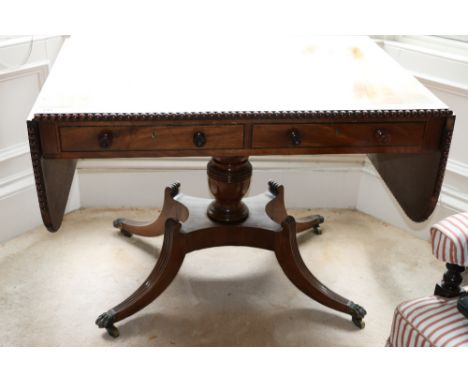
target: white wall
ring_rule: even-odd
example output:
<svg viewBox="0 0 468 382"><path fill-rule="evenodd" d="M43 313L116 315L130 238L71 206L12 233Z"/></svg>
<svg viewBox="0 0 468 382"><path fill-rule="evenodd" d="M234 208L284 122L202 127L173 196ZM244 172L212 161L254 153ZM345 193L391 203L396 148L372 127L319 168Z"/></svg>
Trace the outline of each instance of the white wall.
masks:
<svg viewBox="0 0 468 382"><path fill-rule="evenodd" d="M408 219L364 155L298 156L290 157L260 157L252 158L254 170L250 195L265 191L268 179L274 179L286 185L286 199L289 207L327 208L355 208L427 239L429 226L435 221L456 212L468 210L468 84L468 62L463 57L450 55L406 43L387 41L384 46L388 53L414 74L456 112L457 120L447 170L438 207L429 221L417 224ZM148 159L80 160L67 210L83 207L150 207L161 206L164 187L176 180L182 182L182 192L205 197L210 197L206 179L206 164L209 158L160 158ZM42 56L34 49L36 60L27 65L37 64L25 78L13 80L7 71L0 72L0 213L10 218L0 220L0 224L13 219L13 223L0 229L0 242L40 223L39 215L31 171L24 121L30 106L14 106L22 102L32 102L47 72L39 63L46 62L49 68L61 43L61 38L47 39L48 54ZM8 81L17 81L15 85L23 89L15 102L9 101L11 110L7 110L7 116L3 117L2 103ZM1 78L10 78L2 82Z"/></svg>
<svg viewBox="0 0 468 382"><path fill-rule="evenodd" d="M42 223L36 195L27 135L26 120L30 110L49 72L64 39L63 37L46 36L33 39L27 38L0 39L0 242L17 235ZM79 199L77 182L75 182L67 210L79 208Z"/></svg>
<svg viewBox="0 0 468 382"><path fill-rule="evenodd" d="M196 196L210 197L207 181L206 166L209 158L136 159L109 160L84 160L79 162L80 192L82 207L147 207L161 206L164 187L177 180L182 183L181 192ZM252 157L251 161L253 165L253 176L249 194L252 195L266 191L268 180L273 179L286 185L286 199L289 207L355 208L361 170L365 158L360 155L350 155L346 156L332 155L325 156Z"/></svg>

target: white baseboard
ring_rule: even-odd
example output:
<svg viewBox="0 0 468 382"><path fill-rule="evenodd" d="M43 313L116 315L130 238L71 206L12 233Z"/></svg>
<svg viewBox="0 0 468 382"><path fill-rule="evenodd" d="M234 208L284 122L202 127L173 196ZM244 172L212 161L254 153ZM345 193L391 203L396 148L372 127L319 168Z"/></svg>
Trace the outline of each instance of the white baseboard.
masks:
<svg viewBox="0 0 468 382"><path fill-rule="evenodd" d="M370 162L367 160L363 167L357 202L356 203L356 209L360 211L368 214L394 226L401 228L410 233L421 238L429 239L429 229L431 225L444 218L459 212L468 211L468 194L453 189L445 185L442 188L438 204L434 212L427 221L420 223L416 223L410 220L403 211Z"/></svg>
<svg viewBox="0 0 468 382"><path fill-rule="evenodd" d="M13 145L11 145L5 148L0 149L0 162L2 162L15 158L19 157L28 153L29 153L29 144L26 140L25 142L21 142Z"/></svg>
<svg viewBox="0 0 468 382"><path fill-rule="evenodd" d="M254 169L250 193L252 195L265 191L268 180L274 179L286 186L286 204L292 208L350 208L362 211L422 238L427 238L430 225L443 218L455 213L468 210L468 194L458 189L444 184L436 211L427 222L415 223L408 219L369 161L362 155L344 155L342 156L326 156L275 158L270 157L252 158ZM206 179L206 165L208 158L196 158L170 159L159 159L85 160L79 162L77 173L74 178L66 212L81 208L120 208L129 207L144 208L161 206L164 187L175 181L182 182L182 192L201 197L210 197ZM0 242L6 240L41 224L32 171L28 170L0 180L0 211L2 211L2 221L10 223L0 230ZM468 178L464 176L466 168L456 163L450 163L447 169L447 177L458 177L466 182ZM22 215L18 215L18 206L21 206Z"/></svg>
<svg viewBox="0 0 468 382"><path fill-rule="evenodd" d="M0 198L1 223L0 236L0 243L16 236L42 224L35 188L32 186L24 188L5 198ZM19 210L18 206L22 207Z"/></svg>
<svg viewBox="0 0 468 382"><path fill-rule="evenodd" d="M427 222L415 223L408 219L369 161L362 155L338 155L334 156L266 157L252 158L254 170L249 195L265 192L268 179L274 179L286 186L286 204L292 208L350 208L362 211L422 238L427 238L430 225L445 217L458 212L468 210L468 193L455 187L444 184L436 211ZM201 197L210 197L206 179L206 164L209 158L85 160L79 162L67 206L67 212L80 208L116 208L133 207L137 208L160 207L163 201L163 188L176 180L182 183L182 192ZM0 179L0 209L3 221L10 223L0 230L0 242L6 240L41 224L33 176L30 169L11 177ZM449 162L446 177L467 184L466 167L455 162ZM18 216L18 206L21 206L22 215Z"/></svg>
<svg viewBox="0 0 468 382"><path fill-rule="evenodd" d="M211 197L206 180L206 165L209 158L182 158L170 159L160 159L114 160L110 161L98 160L85 160L78 163L81 203L81 207L105 207L109 208L132 207L150 207L161 206L164 187L178 180L182 185L182 192L201 197ZM266 190L268 180L273 179L288 186L286 190L286 201L290 207L354 208L364 156L359 155L337 156L308 156L286 157L257 157L251 159L254 170L249 194L254 195Z"/></svg>
<svg viewBox="0 0 468 382"><path fill-rule="evenodd" d="M22 191L25 189L33 187L34 183L34 179L32 169L28 169L21 171L17 172L13 175L8 176L6 177L0 178L0 200L9 198L13 197L17 193Z"/></svg>
<svg viewBox="0 0 468 382"><path fill-rule="evenodd" d="M427 238L430 226L438 220L455 213L468 210L468 194L456 188L444 184L438 205L434 213L428 221L421 223L413 223L405 214L369 161L362 155L332 155L328 156L268 157L256 157L251 159L254 169L249 195L253 195L264 191L268 180L274 179L286 186L286 204L292 208L352 208L362 211L422 238ZM85 160L79 162L78 167L80 186L81 207L101 207L112 208L135 207L143 208L162 206L163 188L176 180L182 183L182 192L201 197L211 197L206 180L206 164L209 158L162 158L153 159ZM457 178L468 187L468 172L465 165L450 160L446 177L453 179Z"/></svg>
<svg viewBox="0 0 468 382"><path fill-rule="evenodd" d="M42 224L42 219L40 213L36 192L34 177L31 169L16 173L12 176L7 177L0 179L0 209L1 213L0 230L0 243L10 239ZM72 184L69 198L66 209L66 213L80 208L79 179L76 175Z"/></svg>

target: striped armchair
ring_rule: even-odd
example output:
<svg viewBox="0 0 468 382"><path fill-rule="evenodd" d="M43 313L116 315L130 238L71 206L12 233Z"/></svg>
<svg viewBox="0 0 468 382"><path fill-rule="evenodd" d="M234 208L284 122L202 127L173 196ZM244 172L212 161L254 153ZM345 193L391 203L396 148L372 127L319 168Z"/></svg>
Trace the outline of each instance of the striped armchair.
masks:
<svg viewBox="0 0 468 382"><path fill-rule="evenodd" d="M434 293L439 296L448 297L454 297L460 295L461 290L460 285L463 279L461 274L468 265L468 213L461 213L449 217L433 225L430 230L431 234L433 254L437 259L446 263L447 271L444 275L441 283L437 284Z"/></svg>
<svg viewBox="0 0 468 382"><path fill-rule="evenodd" d="M447 218L433 225L430 231L433 254L437 259L446 263L447 270L444 274L441 282L436 284L434 296L425 297L402 303L395 310L390 336L387 342L387 346L468 346L468 287L460 288L463 280L462 273L468 265L468 213L460 213Z"/></svg>
<svg viewBox="0 0 468 382"><path fill-rule="evenodd" d="M420 346L468 346L468 319L461 314L457 308L457 298L449 298L437 296L428 296L399 304L395 311L390 335L387 342L387 346L397 347Z"/></svg>

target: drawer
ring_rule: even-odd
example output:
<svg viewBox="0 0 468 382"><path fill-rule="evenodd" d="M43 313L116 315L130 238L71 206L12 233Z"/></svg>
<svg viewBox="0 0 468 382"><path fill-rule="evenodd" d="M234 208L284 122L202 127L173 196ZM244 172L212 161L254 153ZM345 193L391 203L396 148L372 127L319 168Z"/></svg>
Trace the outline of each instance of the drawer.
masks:
<svg viewBox="0 0 468 382"><path fill-rule="evenodd" d="M243 148L244 138L244 130L243 125L211 125L207 126L201 125L190 125L176 126L172 125L144 126L124 126L115 125L111 126L60 126L59 133L62 151L115 151L138 150L177 150L230 149Z"/></svg>
<svg viewBox="0 0 468 382"><path fill-rule="evenodd" d="M420 122L406 122L397 124L381 123L368 123L360 125L349 123L323 124L258 124L253 126L252 148L288 148L339 147L343 146L354 147L393 146L420 146L423 142L425 124Z"/></svg>

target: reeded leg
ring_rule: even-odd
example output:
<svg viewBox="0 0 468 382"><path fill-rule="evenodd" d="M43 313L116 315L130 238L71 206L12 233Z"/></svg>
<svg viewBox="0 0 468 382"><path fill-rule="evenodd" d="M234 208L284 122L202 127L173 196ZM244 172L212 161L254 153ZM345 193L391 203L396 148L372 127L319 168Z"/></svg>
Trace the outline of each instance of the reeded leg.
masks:
<svg viewBox="0 0 468 382"><path fill-rule="evenodd" d="M142 285L129 297L121 303L101 315L97 318L96 323L100 328L105 328L112 337L117 337L119 334L118 330L113 324L141 310L155 299L168 287L175 277L181 266L185 256L185 239L184 235L180 233L181 224L170 218L165 222L165 231L164 240L160 255L154 269Z"/></svg>
<svg viewBox="0 0 468 382"><path fill-rule="evenodd" d="M142 236L152 237L160 235L164 232L165 223L167 219L171 218L183 222L188 218L189 213L186 207L174 199L179 192L180 183L173 183L170 187L166 187L165 191L163 207L159 216L154 222L150 223L133 221L129 219L117 218L113 223L114 227L120 229L125 236L130 237L134 234Z"/></svg>
<svg viewBox="0 0 468 382"><path fill-rule="evenodd" d="M315 277L308 269L301 257L296 239L295 219L289 215L282 223L283 231L278 234L275 246L275 253L278 261L285 274L296 287L311 298L324 305L331 308L351 315L353 323L360 328L364 327L363 317L366 315L366 311L360 306L330 290Z"/></svg>
<svg viewBox="0 0 468 382"><path fill-rule="evenodd" d="M208 165L209 186L215 197L215 201L199 198L185 198L182 194L178 195L179 184L166 188L163 209L158 219L150 224L137 223L118 218L113 224L127 235L136 234L146 236L155 236L164 233L164 240L160 256L153 270L144 283L129 297L121 303L98 317L95 323L101 328L105 328L112 337L120 335L115 323L141 310L159 296L170 284L180 269L186 253L201 249L226 245L251 246L274 251L278 261L285 274L298 289L321 304L331 308L351 315L354 323L360 328L364 327L363 318L367 313L362 307L333 292L320 282L307 268L301 257L296 240L296 233L312 228L319 234L319 224L324 221L323 217L315 215L296 223L293 217L288 216L284 201L284 187L274 182L269 182L269 192L266 196L270 199L265 207L265 195L242 199L248 188L252 169L247 157L233 157L229 158L213 158ZM192 213L190 217L188 209L179 200L192 207Z"/></svg>
<svg viewBox="0 0 468 382"><path fill-rule="evenodd" d="M285 206L284 195L284 187L276 182L272 181L268 181L269 191L274 197L266 206L266 211L269 217L280 225L288 216L288 214ZM315 234L321 234L321 229L319 225L325 221L322 215L313 215L296 220L296 234L312 228Z"/></svg>

